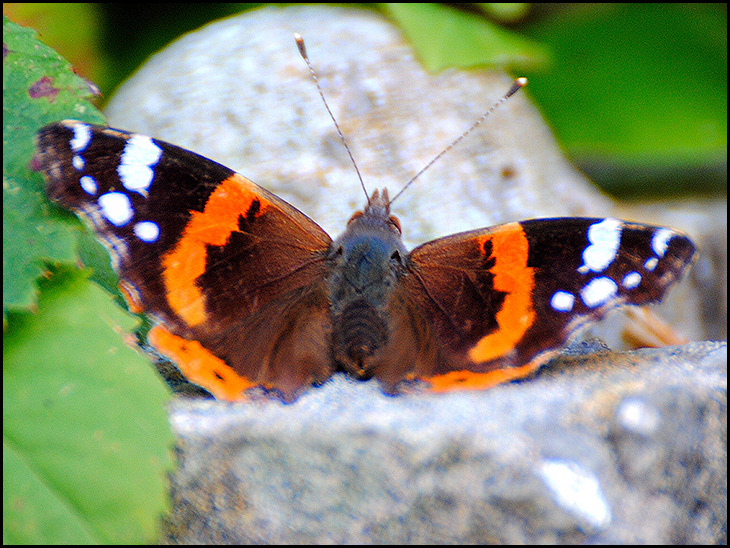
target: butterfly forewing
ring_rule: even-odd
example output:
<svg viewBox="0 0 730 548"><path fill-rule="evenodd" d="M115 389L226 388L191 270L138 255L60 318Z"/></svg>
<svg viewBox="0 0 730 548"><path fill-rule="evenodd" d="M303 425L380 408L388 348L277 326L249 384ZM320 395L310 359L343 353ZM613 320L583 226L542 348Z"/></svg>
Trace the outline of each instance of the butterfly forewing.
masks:
<svg viewBox="0 0 730 548"><path fill-rule="evenodd" d="M158 348L161 352L199 362L211 348L215 356L228 358L233 348L242 358L224 361L235 374L275 388L283 384L289 389L316 368L318 381L329 367L327 323L322 321L328 308L324 294L325 258L332 239L314 222L282 200L228 168L181 148L143 136L68 120L45 127L38 135L38 161L48 180L48 193L56 202L86 217L109 249L126 294L135 308L157 317L176 339L160 338L177 346L193 340L203 348L197 352ZM293 357L291 338L299 333L310 342L299 376L283 370L281 351ZM296 370L301 365L290 361L290 367ZM316 367L312 355L318 354Z"/></svg>

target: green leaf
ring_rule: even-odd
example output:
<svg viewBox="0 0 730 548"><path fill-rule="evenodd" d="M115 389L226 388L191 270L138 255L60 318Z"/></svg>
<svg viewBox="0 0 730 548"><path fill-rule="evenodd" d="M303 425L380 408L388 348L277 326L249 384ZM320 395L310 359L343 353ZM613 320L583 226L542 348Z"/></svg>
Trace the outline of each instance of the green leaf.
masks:
<svg viewBox="0 0 730 548"><path fill-rule="evenodd" d="M35 280L42 272L46 261L75 261L73 226L59 220L69 220L69 215L58 215L45 198L40 174L31 170L34 151L35 133L45 124L65 118L78 118L94 123L103 123L103 117L85 98L93 95L89 83L74 74L69 64L49 48L38 41L34 31L16 25L3 17L3 38L5 50L3 67L3 310L10 308L27 308L33 304L37 291Z"/></svg>
<svg viewBox="0 0 730 548"><path fill-rule="evenodd" d="M388 15L396 21L412 43L422 61L429 70L438 71L448 67L469 68L483 66L518 69L540 66L548 62L549 56L548 49L536 42L501 28L480 17L432 3L388 3L382 5Z"/></svg>
<svg viewBox="0 0 730 548"><path fill-rule="evenodd" d="M686 184L695 192L707 183L708 177L715 177L718 185L726 187L727 137L727 25L725 8L709 4L586 4L559 11L554 17L540 21L527 31L527 35L551 45L556 59L549 71L528 72L529 92L537 101L565 147L593 177L637 179L646 179L649 185Z"/></svg>
<svg viewBox="0 0 730 548"><path fill-rule="evenodd" d="M3 176L3 295L4 305L27 308L35 303L37 292L36 279L43 273L45 260L74 260L75 240L64 226L59 223L49 220L45 200L34 192L29 190L27 185L17 179Z"/></svg>
<svg viewBox="0 0 730 548"><path fill-rule="evenodd" d="M111 296L78 272L61 273L43 283L37 313L11 313L3 351L3 526L5 543L135 543L155 541L159 517L167 505L167 472L171 467L171 436L165 410L168 391L146 359L124 343L118 334L131 330L138 321L115 305Z"/></svg>
<svg viewBox="0 0 730 548"><path fill-rule="evenodd" d="M3 535L5 543L138 543L155 541L160 515L167 510L167 471L172 467L172 437L164 408L169 392L148 361L124 342L140 320L113 304L114 297L76 271L50 276L49 263L79 261L76 249L81 223L72 215L48 203L41 177L32 167L36 131L45 124L69 117L102 124L102 115L87 101L94 87L74 74L67 62L35 39L35 32L4 19L3 115L3 273L5 328L3 342Z"/></svg>
<svg viewBox="0 0 730 548"><path fill-rule="evenodd" d="M4 4L4 14L19 25L32 27L40 34L44 43L63 55L75 68L77 73L93 80L102 89L111 89L107 76L109 66L106 57L101 49L102 37L104 44L108 44L108 36L105 36L101 25L106 22L104 15L104 7L97 3L61 3L30 2Z"/></svg>
<svg viewBox="0 0 730 548"><path fill-rule="evenodd" d="M35 31L14 24L4 17L3 26L3 39L6 50L3 62L3 169L5 174L17 176L30 174L28 159L32 157L35 133L39 127L58 120L63 116L99 124L104 124L103 115L85 99L94 95L94 88L90 83L75 74L68 63L52 50L37 40ZM40 184L40 178L36 176L36 182Z"/></svg>

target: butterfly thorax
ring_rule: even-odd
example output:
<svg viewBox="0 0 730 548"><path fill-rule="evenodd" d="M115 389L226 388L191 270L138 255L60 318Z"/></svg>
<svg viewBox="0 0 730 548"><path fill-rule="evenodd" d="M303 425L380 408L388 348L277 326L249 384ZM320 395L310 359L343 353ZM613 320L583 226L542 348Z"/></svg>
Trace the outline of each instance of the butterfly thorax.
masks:
<svg viewBox="0 0 730 548"><path fill-rule="evenodd" d="M390 333L387 308L398 280L404 274L407 252L402 242L399 222L390 215L387 189L381 194L376 190L365 209L352 216L343 235L333 242L330 254L332 266L328 284L331 307L333 351L335 361L346 370L360 377L366 378L372 375L372 366L377 360L379 351L388 344Z"/></svg>

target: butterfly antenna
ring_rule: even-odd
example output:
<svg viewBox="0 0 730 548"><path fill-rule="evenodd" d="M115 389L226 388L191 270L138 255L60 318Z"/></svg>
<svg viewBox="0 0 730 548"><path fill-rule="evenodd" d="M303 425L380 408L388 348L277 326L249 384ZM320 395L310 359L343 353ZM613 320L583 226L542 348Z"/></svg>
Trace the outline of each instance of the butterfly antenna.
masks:
<svg viewBox="0 0 730 548"><path fill-rule="evenodd" d="M356 171L357 175L369 205L370 203L370 198L365 186L363 179L343 133L326 100L320 85L315 71L308 57L303 38L300 34L294 32L294 37L298 47L300 54L306 63L317 89L326 109L335 125L336 129Z"/></svg>
<svg viewBox="0 0 730 548"><path fill-rule="evenodd" d="M523 87L527 84L527 78L521 77L515 80L510 88L505 95L501 98L471 126L446 147L421 169L416 175L412 177L394 197L390 201L390 205L419 177L444 155L454 147L475 129L484 122L487 117L503 103Z"/></svg>

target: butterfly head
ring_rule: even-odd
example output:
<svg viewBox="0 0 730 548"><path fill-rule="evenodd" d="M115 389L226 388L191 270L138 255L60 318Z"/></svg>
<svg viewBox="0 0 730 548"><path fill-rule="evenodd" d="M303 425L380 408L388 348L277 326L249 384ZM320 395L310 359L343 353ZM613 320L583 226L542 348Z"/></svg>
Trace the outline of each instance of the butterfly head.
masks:
<svg viewBox="0 0 730 548"><path fill-rule="evenodd" d="M383 188L382 193L376 189L369 198L364 210L355 212L348 222L348 231L351 225L359 225L363 227L372 226L378 226L390 230L400 238L401 234L401 225L398 218L390 214L390 203L387 188Z"/></svg>
<svg viewBox="0 0 730 548"><path fill-rule="evenodd" d="M406 251L401 240L401 226L399 220L394 216L390 214L390 203L387 189L383 189L382 193L375 189L364 209L355 213L349 220L345 231L333 244L333 251L342 257L345 262L351 259L352 252L358 249L369 249L369 255L374 254L387 260L405 257Z"/></svg>

